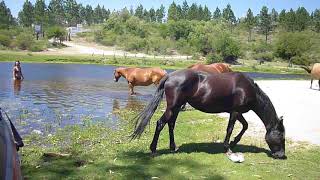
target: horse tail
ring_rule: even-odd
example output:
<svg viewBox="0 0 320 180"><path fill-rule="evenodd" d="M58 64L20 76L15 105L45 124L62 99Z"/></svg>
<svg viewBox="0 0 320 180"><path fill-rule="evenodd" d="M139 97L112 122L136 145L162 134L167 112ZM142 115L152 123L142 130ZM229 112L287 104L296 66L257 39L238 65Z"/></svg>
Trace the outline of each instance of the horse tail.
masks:
<svg viewBox="0 0 320 180"><path fill-rule="evenodd" d="M306 66L300 66L301 68L305 70L309 73L311 73L311 69L312 70L310 67Z"/></svg>
<svg viewBox="0 0 320 180"><path fill-rule="evenodd" d="M150 120L160 103L163 97L164 93L164 86L169 76L170 75L165 75L160 82L158 87L152 99L149 103L144 109L144 110L137 115L134 119L136 121L135 124L135 129L131 136L131 139L135 139L140 138L141 134L145 131L144 130L148 123L149 125Z"/></svg>

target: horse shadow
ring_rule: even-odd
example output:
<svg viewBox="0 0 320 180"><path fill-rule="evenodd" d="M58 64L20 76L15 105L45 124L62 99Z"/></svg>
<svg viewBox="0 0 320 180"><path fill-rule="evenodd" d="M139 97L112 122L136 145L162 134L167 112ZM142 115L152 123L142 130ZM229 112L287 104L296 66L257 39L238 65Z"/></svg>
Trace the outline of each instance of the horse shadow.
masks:
<svg viewBox="0 0 320 180"><path fill-rule="evenodd" d="M183 144L181 145L176 153L199 153L218 154L225 153L224 147L224 143L213 143L207 142L209 143L191 143ZM239 144L232 148L233 152L250 153L264 153L270 156L270 151L264 148L259 147L252 145L245 145ZM173 153L169 150L167 149L162 149L157 151L159 155Z"/></svg>

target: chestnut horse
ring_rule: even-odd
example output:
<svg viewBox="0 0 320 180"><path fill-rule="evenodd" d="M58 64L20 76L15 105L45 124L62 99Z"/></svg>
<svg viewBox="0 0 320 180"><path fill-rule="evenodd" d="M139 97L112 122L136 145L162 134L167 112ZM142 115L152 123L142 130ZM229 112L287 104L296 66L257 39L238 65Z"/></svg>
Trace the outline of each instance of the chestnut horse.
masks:
<svg viewBox="0 0 320 180"><path fill-rule="evenodd" d="M166 75L166 71L156 67L154 68L126 68L120 67L115 69L114 74L114 81L117 82L121 76L125 78L128 82L129 88L131 95L135 94L133 90L134 86L147 86L153 84L158 85L162 77Z"/></svg>
<svg viewBox="0 0 320 180"><path fill-rule="evenodd" d="M278 118L273 105L268 96L255 84L253 80L241 73L205 73L187 69L174 72L167 75L162 79L155 93L153 98L141 113L135 118L136 122L135 130L131 136L132 139L139 138L143 132L161 101L165 93L167 104L165 112L157 122L154 136L150 148L153 155L156 151L159 134L167 122L169 127L170 147L172 151L177 151L174 139L174 130L176 119L183 104L187 102L196 109L208 113L212 113L229 112L230 116L227 128L227 133L224 142L224 147L226 152L232 152L231 148L235 146L240 140L242 136L248 128L248 124L242 114L252 110L257 114L264 124L266 129L265 139L270 148L272 157L277 158L285 159L285 130L282 118ZM228 143L236 121L237 120L244 126L240 132L230 144Z"/></svg>
<svg viewBox="0 0 320 180"><path fill-rule="evenodd" d="M301 68L305 69L311 76L311 83L310 88L312 89L313 80L316 79L314 80L318 80L319 88L320 91L320 63L315 63L311 68L306 66L301 66Z"/></svg>
<svg viewBox="0 0 320 180"><path fill-rule="evenodd" d="M209 73L221 73L232 72L231 68L230 70L230 65L225 63L215 63L207 65L198 63L188 67L190 69L192 69L197 71L201 71Z"/></svg>

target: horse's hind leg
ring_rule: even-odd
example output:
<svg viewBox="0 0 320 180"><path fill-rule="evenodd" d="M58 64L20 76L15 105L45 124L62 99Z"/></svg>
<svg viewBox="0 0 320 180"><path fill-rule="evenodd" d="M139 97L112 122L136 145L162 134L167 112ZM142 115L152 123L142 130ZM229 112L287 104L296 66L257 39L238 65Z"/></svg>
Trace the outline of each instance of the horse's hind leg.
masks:
<svg viewBox="0 0 320 180"><path fill-rule="evenodd" d="M320 78L318 81L319 89L320 92Z"/></svg>
<svg viewBox="0 0 320 180"><path fill-rule="evenodd" d="M227 130L226 136L224 142L224 146L225 152L227 152L231 151L230 148L229 142L230 138L231 135L234 127L235 122L237 118L237 114L238 114L237 112L234 112L230 113L230 114Z"/></svg>
<svg viewBox="0 0 320 180"><path fill-rule="evenodd" d="M235 137L234 142L233 140L230 144L230 148L233 148L241 139L243 135L248 128L248 124L246 120L244 118L242 114L238 114L238 119L239 121L242 125L242 129L239 134Z"/></svg>
<svg viewBox="0 0 320 180"><path fill-rule="evenodd" d="M313 79L311 77L311 82L310 89L312 89Z"/></svg>
<svg viewBox="0 0 320 180"><path fill-rule="evenodd" d="M170 149L172 152L176 152L178 149L177 150L174 138L174 131L176 119L178 115L179 111L179 108L175 108L173 111L173 114L168 123L169 128L170 144Z"/></svg>
<svg viewBox="0 0 320 180"><path fill-rule="evenodd" d="M130 92L130 95L134 95L135 94L133 88L134 90L134 86L130 81L128 84Z"/></svg>
<svg viewBox="0 0 320 180"><path fill-rule="evenodd" d="M155 154L159 136L161 131L167 122L166 117L166 111L157 122L156 124L156 128L152 142L150 145L150 149L152 154Z"/></svg>

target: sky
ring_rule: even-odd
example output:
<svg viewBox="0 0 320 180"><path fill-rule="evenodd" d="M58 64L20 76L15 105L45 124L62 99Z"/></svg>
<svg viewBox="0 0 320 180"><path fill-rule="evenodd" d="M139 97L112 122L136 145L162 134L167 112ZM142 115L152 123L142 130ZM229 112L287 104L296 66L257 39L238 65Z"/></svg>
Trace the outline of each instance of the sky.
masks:
<svg viewBox="0 0 320 180"><path fill-rule="evenodd" d="M244 17L248 9L250 7L254 14L258 14L261 9L264 5L268 7L270 11L273 7L279 12L283 9L289 10L291 8L296 9L301 6L305 7L309 12L314 11L314 9L319 8L320 10L320 0L230 0L226 1L222 0L187 0L189 6L193 3L201 4L202 6L207 5L209 9L213 12L218 6L221 11L229 2L234 12L236 17ZM131 7L135 8L140 4L142 4L144 8L158 8L162 4L168 9L169 5L174 1L172 0L111 0L77 0L78 3L82 3L84 5L90 4L91 6L96 7L98 4L103 5L108 9L113 10L113 9L117 10L121 9L125 7L129 8ZM13 16L17 17L18 12L20 11L25 0L4 0L6 4L10 9L13 15ZM175 0L175 4L182 4L183 0ZM46 4L49 5L49 0L46 0ZM37 0L29 0L33 3Z"/></svg>

